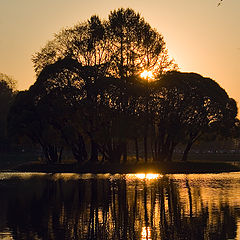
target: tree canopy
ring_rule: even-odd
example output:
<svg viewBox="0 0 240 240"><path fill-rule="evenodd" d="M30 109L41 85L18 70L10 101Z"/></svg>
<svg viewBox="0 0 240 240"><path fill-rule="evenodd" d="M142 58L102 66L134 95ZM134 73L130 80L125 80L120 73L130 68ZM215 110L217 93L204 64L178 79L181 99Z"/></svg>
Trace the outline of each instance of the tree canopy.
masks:
<svg viewBox="0 0 240 240"><path fill-rule="evenodd" d="M9 128L12 132L27 136L42 147L47 162L55 162L60 161L63 147L70 148L75 159L80 163L106 161L115 163L126 162L128 151L135 149L136 162L142 157L147 161L151 158L155 161L171 161L175 147L181 143L187 145L182 159L187 160L187 155L193 143L201 136L210 132L216 134L225 134L235 127L237 111L236 102L213 80L194 73L183 73L176 71L176 64L169 58L163 36L154 29L137 13L133 10L120 8L111 12L107 20L101 20L98 16L94 15L87 21L61 31L38 52L32 56L37 79L28 91L20 92L17 96L9 116ZM140 77L144 70L153 72L153 79L144 79Z"/></svg>
<svg viewBox="0 0 240 240"><path fill-rule="evenodd" d="M120 77L125 77L138 74L145 70L153 70L159 72L163 72L175 66L173 60L170 60L167 51L163 36L154 29L137 13L133 10L120 8L109 13L108 20L102 20L95 15L85 22L77 24L72 27L64 29L55 35L54 39L50 41L38 52L34 54L32 59L34 64L34 69L38 75L44 67L66 57L70 57L76 60L84 66L96 66L101 67L104 72L107 76Z"/></svg>

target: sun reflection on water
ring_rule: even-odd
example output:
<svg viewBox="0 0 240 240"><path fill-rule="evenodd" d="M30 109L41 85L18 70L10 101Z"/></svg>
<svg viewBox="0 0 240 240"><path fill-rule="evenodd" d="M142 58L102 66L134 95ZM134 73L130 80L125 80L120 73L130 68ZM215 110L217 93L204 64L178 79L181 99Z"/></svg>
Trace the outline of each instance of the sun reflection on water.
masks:
<svg viewBox="0 0 240 240"><path fill-rule="evenodd" d="M137 174L127 174L127 179L137 179L144 180L142 179L150 180L159 179L164 175L159 174L149 173L139 173Z"/></svg>
<svg viewBox="0 0 240 240"><path fill-rule="evenodd" d="M1 233L0 231L0 239L5 240L13 240L14 239L11 232L9 228L5 228L7 229L3 229Z"/></svg>
<svg viewBox="0 0 240 240"><path fill-rule="evenodd" d="M33 172L1 172L0 175L0 180L5 180L15 178L22 179L24 180L29 179L35 177L41 177L49 175L47 173Z"/></svg>
<svg viewBox="0 0 240 240"><path fill-rule="evenodd" d="M50 235L49 239L54 239L55 232L61 234L64 229L66 235L65 239L87 239L96 239L98 235L110 239L140 239L144 240L161 239L187 239L190 232L192 237L201 234L200 238L214 236L207 239L221 239L228 234L228 239L240 239L240 173L208 174L185 174L163 175L155 173L142 173L135 174L77 174L73 173L35 174L30 178L30 174L21 173L15 174L0 174L0 189L2 193L0 200L0 206L3 206L0 215L1 224L4 228L0 229L0 239L12 239L13 234L20 229L22 236L28 236L29 232L23 226L33 227L33 234L31 239L44 239L44 233L39 233L38 225L43 226ZM36 227L32 225L32 215L37 222ZM46 209L45 215L41 214L42 209ZM36 208L31 206L40 206ZM16 226L15 230L12 226Z"/></svg>
<svg viewBox="0 0 240 240"><path fill-rule="evenodd" d="M149 227L143 227L142 229L141 236L141 240L151 240L151 228Z"/></svg>

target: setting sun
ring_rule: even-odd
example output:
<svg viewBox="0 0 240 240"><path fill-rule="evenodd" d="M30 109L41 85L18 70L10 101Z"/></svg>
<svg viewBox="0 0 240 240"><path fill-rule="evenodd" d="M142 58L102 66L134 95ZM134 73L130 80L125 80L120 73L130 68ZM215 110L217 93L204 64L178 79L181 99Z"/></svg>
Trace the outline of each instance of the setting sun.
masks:
<svg viewBox="0 0 240 240"><path fill-rule="evenodd" d="M141 78L148 80L152 80L153 79L153 75L152 71L149 71L145 70L140 74Z"/></svg>

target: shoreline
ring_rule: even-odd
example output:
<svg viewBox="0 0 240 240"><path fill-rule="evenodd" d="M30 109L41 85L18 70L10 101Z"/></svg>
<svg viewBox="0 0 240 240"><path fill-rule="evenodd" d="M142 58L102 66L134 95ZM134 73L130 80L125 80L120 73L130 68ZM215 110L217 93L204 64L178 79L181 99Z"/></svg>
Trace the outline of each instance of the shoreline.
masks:
<svg viewBox="0 0 240 240"><path fill-rule="evenodd" d="M1 169L0 172L32 172L55 173L77 173L82 174L86 173L97 174L102 174L106 173L115 174L145 173L175 174L182 174L205 173L214 173L231 172L235 172L240 171L240 166L231 163L221 162L209 162L205 161L203 162L164 162L125 164L93 164L87 163L83 165L78 165L74 163L68 164L43 164L35 162L28 162L11 168L5 169Z"/></svg>

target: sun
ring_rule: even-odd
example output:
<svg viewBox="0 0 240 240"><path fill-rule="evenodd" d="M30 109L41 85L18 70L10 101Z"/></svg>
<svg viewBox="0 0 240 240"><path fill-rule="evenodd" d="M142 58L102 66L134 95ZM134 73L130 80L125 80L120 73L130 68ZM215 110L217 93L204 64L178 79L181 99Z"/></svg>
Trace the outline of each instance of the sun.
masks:
<svg viewBox="0 0 240 240"><path fill-rule="evenodd" d="M140 75L140 77L146 80L152 80L153 79L153 75L152 71L150 71L144 70Z"/></svg>

